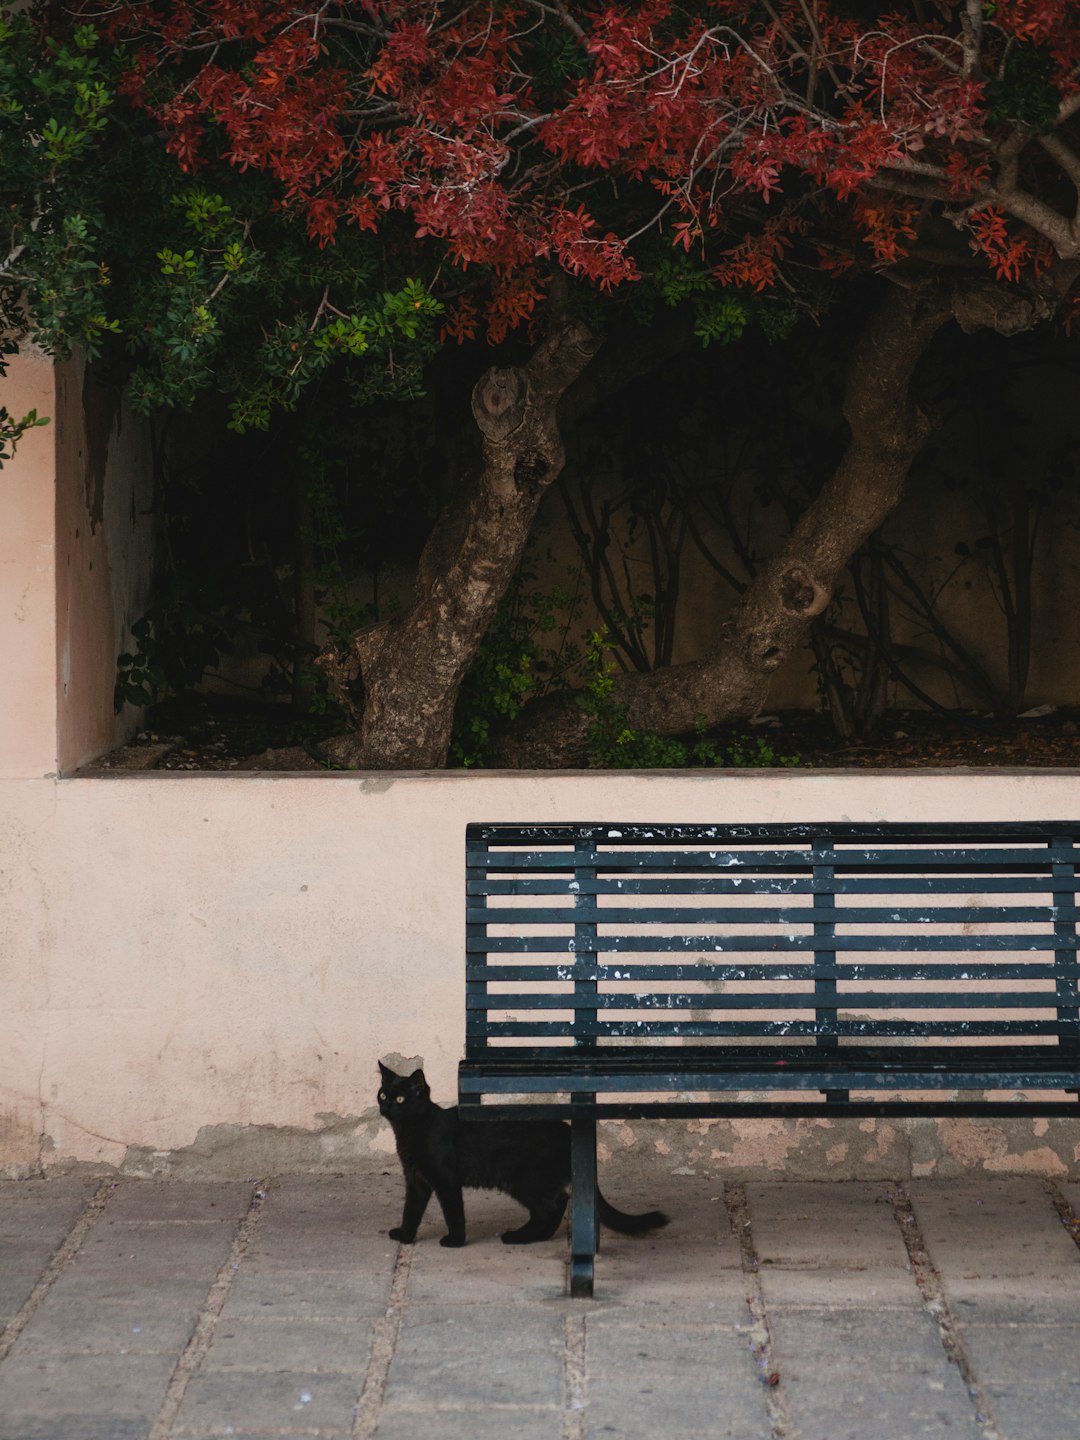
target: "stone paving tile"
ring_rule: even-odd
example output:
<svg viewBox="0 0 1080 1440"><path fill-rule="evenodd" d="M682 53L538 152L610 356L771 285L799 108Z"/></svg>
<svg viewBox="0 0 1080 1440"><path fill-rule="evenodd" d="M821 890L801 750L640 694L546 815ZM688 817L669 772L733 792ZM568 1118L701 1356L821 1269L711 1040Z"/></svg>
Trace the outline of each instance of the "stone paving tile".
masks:
<svg viewBox="0 0 1080 1440"><path fill-rule="evenodd" d="M193 1182L128 1181L118 1183L108 1206L106 1223L168 1221L192 1224L203 1222L234 1223L246 1213L252 1196L252 1184L243 1182Z"/></svg>
<svg viewBox="0 0 1080 1440"><path fill-rule="evenodd" d="M999 1357L1005 1368L995 1367L984 1378L988 1398L996 1411L1003 1389L1025 1384L1031 1375L1029 1349L1045 1324L1074 1322L1080 1314L1080 1253L1065 1229L1049 1196L1037 1179L1010 1179L997 1182L920 1182L909 1187L922 1235L943 1277L945 1292L961 1335L981 1376L980 1354L990 1356L989 1340L980 1327L1015 1325L1015 1344L1005 1347Z"/></svg>
<svg viewBox="0 0 1080 1440"><path fill-rule="evenodd" d="M1040 1182L1034 1179L998 1181L916 1182L908 1187L922 1232L938 1267L945 1273L950 1299L1025 1296L1039 1300L1065 1296L1080 1298L1080 1252L1070 1238Z"/></svg>
<svg viewBox="0 0 1080 1440"><path fill-rule="evenodd" d="M561 1310L554 1307L548 1310L515 1307L430 1305L406 1314L389 1375L386 1403L414 1407L435 1403L476 1404L486 1401L533 1405L561 1404L563 1385L563 1326Z"/></svg>
<svg viewBox="0 0 1080 1440"><path fill-rule="evenodd" d="M597 1435L614 1434L621 1440L651 1440L660 1436L691 1440L769 1440L770 1432L763 1386L746 1336L724 1327L696 1327L674 1324L621 1326L614 1324L595 1327L586 1321L587 1399L590 1432Z"/></svg>
<svg viewBox="0 0 1080 1440"><path fill-rule="evenodd" d="M176 1356L182 1351L195 1326L202 1295L195 1295L189 1305L166 1306L156 1292L146 1289L133 1293L121 1300L106 1304L94 1297L81 1296L74 1299L55 1293L50 1295L30 1326L18 1339L12 1355L51 1356L84 1352L99 1354L138 1354L164 1351Z"/></svg>
<svg viewBox="0 0 1080 1440"><path fill-rule="evenodd" d="M460 1249L442 1248L433 1236L414 1245L409 1286L410 1302L414 1307L459 1298L478 1305L535 1304L562 1298L565 1294L566 1240L563 1234L551 1241L527 1246L506 1246L493 1237L477 1240Z"/></svg>
<svg viewBox="0 0 1080 1440"><path fill-rule="evenodd" d="M20 1440L37 1425L78 1422L88 1426L100 1418L113 1417L119 1422L142 1421L146 1431L161 1403L174 1365L173 1355L84 1356L17 1357L14 1350L0 1370L0 1440Z"/></svg>
<svg viewBox="0 0 1080 1440"><path fill-rule="evenodd" d="M981 1435L973 1402L958 1368L948 1360L935 1325L923 1312L880 1311L869 1325L864 1312L784 1308L770 1313L773 1340L772 1361L783 1377L786 1399L794 1425L805 1440L839 1440L840 1436L861 1440L865 1434L907 1436L977 1437Z"/></svg>
<svg viewBox="0 0 1080 1440"><path fill-rule="evenodd" d="M174 1427L169 1440L351 1440L351 1429L332 1426L305 1427L301 1425L287 1427L258 1425L253 1426L240 1422L197 1427L187 1425Z"/></svg>
<svg viewBox="0 0 1080 1440"><path fill-rule="evenodd" d="M681 1248L671 1259L672 1277L664 1275L665 1257L653 1258L653 1273L648 1273L643 1265L631 1275L615 1268L598 1272L596 1298L588 1305L589 1328L607 1325L623 1325L637 1320L643 1323L656 1323L659 1318L677 1323L709 1324L734 1328L748 1324L745 1281L741 1270L713 1269L711 1250L694 1247L688 1257Z"/></svg>
<svg viewBox="0 0 1080 1440"><path fill-rule="evenodd" d="M32 1292L48 1259L39 1265L28 1255L11 1256L0 1251L0 1332L18 1313Z"/></svg>
<svg viewBox="0 0 1080 1440"><path fill-rule="evenodd" d="M32 1235L38 1230L52 1226L58 1215L67 1215L66 1226L59 1236L61 1240L84 1204L91 1198L99 1183L96 1179L67 1177L47 1180L35 1179L0 1181L0 1238L6 1233L6 1223L10 1217L21 1217L20 1232Z"/></svg>
<svg viewBox="0 0 1080 1440"><path fill-rule="evenodd" d="M373 1257L380 1262L388 1260L392 1263L396 1247L388 1240L380 1245L372 1245L369 1238L346 1233L327 1233L265 1234L260 1231L245 1260L245 1267L252 1272L265 1272L274 1269L334 1271L348 1272L360 1268L363 1260Z"/></svg>
<svg viewBox="0 0 1080 1440"><path fill-rule="evenodd" d="M293 1427L315 1429L329 1427L348 1433L358 1394L357 1376L329 1372L281 1371L275 1372L209 1370L195 1376L190 1382L177 1417L176 1428L185 1430L232 1426L255 1430Z"/></svg>
<svg viewBox="0 0 1080 1440"><path fill-rule="evenodd" d="M142 1286L155 1283L159 1279L211 1276L226 1258L236 1227L222 1224L193 1226L129 1224L107 1225L99 1223L88 1235L66 1273L74 1275L89 1271L97 1275L122 1275L128 1277L132 1285Z"/></svg>
<svg viewBox="0 0 1080 1440"><path fill-rule="evenodd" d="M965 1407L943 1390L939 1393L930 1387L920 1391L908 1377L889 1376L881 1380L870 1368L839 1380L835 1374L817 1374L791 1390L788 1401L800 1440L912 1440L980 1440L984 1433L969 1402ZM1055 1440L1066 1440L1066 1436L1055 1436Z"/></svg>
<svg viewBox="0 0 1080 1440"><path fill-rule="evenodd" d="M379 1315L385 1310L390 1281L390 1263L383 1274L376 1271L344 1273L339 1271L283 1270L272 1267L247 1269L246 1263L240 1269L228 1295L222 1317L235 1323L245 1316L340 1319L345 1322Z"/></svg>
<svg viewBox="0 0 1080 1440"><path fill-rule="evenodd" d="M377 1440L444 1440L457 1435L473 1440L561 1440L563 1432L562 1411L550 1408L501 1407L497 1408L448 1409L444 1408L421 1411L390 1408L383 1410L377 1433Z"/></svg>
<svg viewBox="0 0 1080 1440"><path fill-rule="evenodd" d="M913 1284L909 1258L890 1200L890 1187L883 1184L791 1184L746 1186L761 1284L770 1306L828 1303L859 1310L883 1307L918 1308L921 1302Z"/></svg>
<svg viewBox="0 0 1080 1440"><path fill-rule="evenodd" d="M908 1256L893 1215L890 1193L893 1187L883 1183L811 1183L787 1182L779 1184L749 1184L746 1188L752 1211L754 1232L760 1263L789 1268L840 1269L850 1272L891 1267L902 1269Z"/></svg>
<svg viewBox="0 0 1080 1440"><path fill-rule="evenodd" d="M597 1262L595 1295L597 1309L608 1306L665 1311L676 1320L681 1316L696 1320L715 1319L731 1305L745 1305L741 1273L717 1266L715 1251L706 1247L683 1247L670 1259L661 1252L651 1255L652 1269L645 1258L633 1257L633 1263L619 1263L611 1256Z"/></svg>
<svg viewBox="0 0 1080 1440"><path fill-rule="evenodd" d="M358 1234L373 1235L398 1223L404 1194L401 1172L393 1160L394 1169L345 1177L309 1176L288 1176L276 1178L269 1182L261 1225L269 1234L276 1228L299 1227L313 1230L330 1228L335 1231L342 1226L356 1227Z"/></svg>
<svg viewBox="0 0 1080 1440"><path fill-rule="evenodd" d="M993 1395L994 1417L1007 1440L1073 1440L1080 1432L1080 1421L1076 1420L1080 1403L1080 1391L1075 1378L1063 1376L1051 1389L1038 1382L1016 1382L996 1388Z"/></svg>
<svg viewBox="0 0 1080 1440"><path fill-rule="evenodd" d="M1029 1324L1017 1325L974 1325L966 1329L966 1342L981 1376L986 1379L998 1376L1008 1379L1022 1378L1033 1383L1053 1384L1062 1377L1069 1377L1080 1387L1080 1373L1076 1367L1080 1351L1080 1315L1076 1323L1069 1325Z"/></svg>
<svg viewBox="0 0 1080 1440"><path fill-rule="evenodd" d="M288 1427L259 1425L250 1425L242 1421L214 1424L205 1426L179 1425L173 1427L169 1440L351 1440L351 1427L324 1426L311 1427L300 1424Z"/></svg>
<svg viewBox="0 0 1080 1440"><path fill-rule="evenodd" d="M149 1420L140 1416L131 1417L110 1413L91 1415L79 1411L69 1414L60 1414L49 1417L0 1415L0 1440L146 1440Z"/></svg>
<svg viewBox="0 0 1080 1440"><path fill-rule="evenodd" d="M937 1320L925 1309L887 1184L747 1186L753 1237L760 1263L758 1276L771 1338L768 1360L783 1382L783 1399L790 1425L805 1440L865 1440L866 1435L912 1437L981 1435L972 1398L957 1367L948 1361Z"/></svg>
<svg viewBox="0 0 1080 1440"><path fill-rule="evenodd" d="M612 1199L629 1210L657 1204L673 1215L670 1227L640 1241L603 1232L594 1303L565 1299L565 1234L536 1247L504 1247L497 1234L520 1219L518 1208L498 1195L468 1196L469 1246L444 1251L437 1210L395 1272L399 1250L384 1233L400 1217L401 1173L389 1168L352 1177L292 1177L268 1182L259 1212L246 1217L253 1185L121 1181L0 1366L0 1440L145 1440L168 1390L171 1439L348 1440L362 1387L370 1421L386 1388L374 1440L675 1440L759 1440L798 1433L800 1440L987 1440L964 1376L974 1375L1005 1440L1079 1440L1080 1255L1041 1184L1015 1178L912 1185L914 1224L940 1270L945 1322L955 1323L969 1373L948 1362L937 1315L924 1306L886 1185L764 1184L744 1187L755 1255L731 1231L721 1183L704 1175L612 1185ZM97 1186L37 1182L36 1192L0 1185L0 1281L16 1272L27 1295ZM226 1266L207 1310L208 1293L239 1232L235 1270ZM1074 1205L1080 1186L1060 1187Z"/></svg>
<svg viewBox="0 0 1080 1440"><path fill-rule="evenodd" d="M369 1358L372 1328L371 1321L351 1320L267 1320L256 1317L244 1319L242 1323L219 1323L205 1361L205 1370L245 1369L271 1372L279 1370L304 1371L365 1372Z"/></svg>
<svg viewBox="0 0 1080 1440"><path fill-rule="evenodd" d="M596 1264L596 1295L603 1297L677 1308L714 1299L717 1291L738 1283L739 1254L731 1240L685 1238L673 1237L664 1229L642 1237L603 1236Z"/></svg>
<svg viewBox="0 0 1080 1440"><path fill-rule="evenodd" d="M201 1304L218 1266L210 1263L203 1273L193 1272L180 1276L140 1273L125 1268L112 1273L95 1267L78 1267L74 1261L52 1285L46 1304L62 1297L66 1301L97 1301L106 1306L113 1306L144 1298L150 1298L163 1309L184 1309Z"/></svg>
<svg viewBox="0 0 1080 1440"><path fill-rule="evenodd" d="M0 1328L19 1311L36 1284L41 1273L64 1241L81 1212L97 1188L97 1181L64 1179L55 1181L0 1181Z"/></svg>
<svg viewBox="0 0 1080 1440"><path fill-rule="evenodd" d="M1080 1253L1065 1229L1049 1195L1038 1180L1018 1178L998 1181L920 1182L909 1187L921 1232L941 1275L958 1333L993 1419L1010 1440L1069 1440L1080 1428L1064 1420L1080 1402L1080 1386L1074 1382L1077 1328L1074 1323L1080 1310Z"/></svg>
<svg viewBox="0 0 1080 1440"><path fill-rule="evenodd" d="M1064 1416L1080 1417L1080 1374L1077 1370L1077 1356L1080 1351L1080 1324L1056 1325L1027 1321L1009 1324L975 1324L962 1327L965 1345L993 1410L994 1417L1009 1440L1048 1440L1080 1433L1080 1421L1074 1418L1072 1431L1062 1430Z"/></svg>

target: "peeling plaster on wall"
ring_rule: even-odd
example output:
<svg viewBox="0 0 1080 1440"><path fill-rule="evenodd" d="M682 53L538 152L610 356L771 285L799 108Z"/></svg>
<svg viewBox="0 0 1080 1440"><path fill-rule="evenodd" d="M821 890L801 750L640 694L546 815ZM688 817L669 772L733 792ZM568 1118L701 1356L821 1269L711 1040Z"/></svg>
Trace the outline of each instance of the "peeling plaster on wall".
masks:
<svg viewBox="0 0 1080 1440"><path fill-rule="evenodd" d="M735 1175L744 1180L902 1180L912 1178L951 1178L978 1173L1080 1179L1079 1122L1018 1120L999 1123L966 1119L906 1119L893 1123L847 1120L726 1120L602 1122L598 1148L600 1164L616 1178L620 1171ZM50 1119L58 1134L23 1131L24 1160L0 1167L2 1178L75 1173L117 1173L138 1178L223 1179L288 1172L345 1173L378 1159L395 1165L393 1136L375 1108L359 1114L319 1113L317 1127L253 1124L203 1125L190 1145L165 1150L93 1135ZM11 1155L11 1134L0 1117L0 1144ZM1038 1137L1050 1142L1040 1146L1030 1143Z"/></svg>
<svg viewBox="0 0 1080 1440"><path fill-rule="evenodd" d="M286 1172L339 1173L375 1155L393 1156L395 1146L386 1126L375 1110L362 1117L320 1114L321 1128L309 1130L293 1126L253 1125L213 1125L201 1127L192 1145L173 1151L156 1151L145 1147L129 1146L119 1168L122 1174L140 1178L237 1178Z"/></svg>
<svg viewBox="0 0 1080 1440"><path fill-rule="evenodd" d="M976 1168L992 1173L1012 1173L1035 1174L1064 1178L1069 1175L1069 1164L1052 1145L1022 1148L1029 1137L1034 1135L1034 1128L1015 1121L997 1123L977 1122L970 1119L958 1118L939 1121L939 1132L945 1149L941 1169L943 1174L946 1160L953 1160L960 1171ZM1046 1128L1045 1134L1050 1133L1050 1121L1044 1121Z"/></svg>
<svg viewBox="0 0 1080 1440"><path fill-rule="evenodd" d="M0 1101L0 1179L18 1179L40 1174L43 1135L34 1108L21 1097L12 1097L5 1094Z"/></svg>

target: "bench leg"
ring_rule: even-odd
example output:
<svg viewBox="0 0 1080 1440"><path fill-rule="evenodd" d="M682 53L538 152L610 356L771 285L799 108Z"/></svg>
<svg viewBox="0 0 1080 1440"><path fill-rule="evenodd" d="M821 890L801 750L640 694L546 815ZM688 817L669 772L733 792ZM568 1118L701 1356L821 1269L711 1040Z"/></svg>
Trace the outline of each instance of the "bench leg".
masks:
<svg viewBox="0 0 1080 1440"><path fill-rule="evenodd" d="M598 1233L596 1143L596 1119L575 1118L571 1120L572 1138L572 1194L570 1294L578 1298L589 1298L593 1296L594 1264Z"/></svg>

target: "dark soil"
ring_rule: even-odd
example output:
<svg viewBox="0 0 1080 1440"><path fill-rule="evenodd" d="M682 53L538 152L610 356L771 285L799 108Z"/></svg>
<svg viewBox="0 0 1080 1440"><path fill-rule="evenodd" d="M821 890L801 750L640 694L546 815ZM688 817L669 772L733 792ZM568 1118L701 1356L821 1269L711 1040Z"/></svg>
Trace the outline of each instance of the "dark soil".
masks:
<svg viewBox="0 0 1080 1440"><path fill-rule="evenodd" d="M873 736L848 741L837 735L826 715L794 711L765 717L716 737L722 750L737 745L747 763L808 768L934 768L967 767L1080 768L1080 709L1041 709L1009 723L960 713L898 712L887 717ZM159 728L144 730L132 743L100 759L82 773L105 773L120 770L216 771L241 770L312 770L326 768L317 748L332 728L316 720L299 722L284 707L255 709L207 700L197 711L160 719Z"/></svg>

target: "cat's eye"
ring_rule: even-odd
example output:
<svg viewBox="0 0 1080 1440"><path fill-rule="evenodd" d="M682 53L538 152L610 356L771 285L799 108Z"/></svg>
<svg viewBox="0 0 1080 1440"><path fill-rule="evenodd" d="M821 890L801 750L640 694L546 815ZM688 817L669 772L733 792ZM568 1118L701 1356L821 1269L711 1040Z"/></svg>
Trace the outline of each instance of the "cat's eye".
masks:
<svg viewBox="0 0 1080 1440"><path fill-rule="evenodd" d="M386 1097L385 1091L380 1090L378 1094L378 1099L380 1102L385 1101Z"/></svg>
<svg viewBox="0 0 1080 1440"><path fill-rule="evenodd" d="M404 1103L405 1096L401 1095L395 1096L396 1103L400 1104Z"/></svg>

